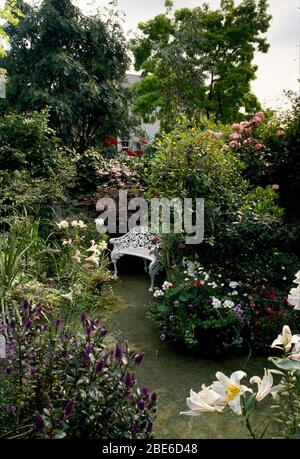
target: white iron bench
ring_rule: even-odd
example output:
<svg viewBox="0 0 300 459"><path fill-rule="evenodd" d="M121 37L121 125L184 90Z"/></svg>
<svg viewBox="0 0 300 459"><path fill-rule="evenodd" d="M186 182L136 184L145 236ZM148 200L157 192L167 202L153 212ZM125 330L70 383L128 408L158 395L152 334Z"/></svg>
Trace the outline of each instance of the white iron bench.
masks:
<svg viewBox="0 0 300 459"><path fill-rule="evenodd" d="M136 256L144 259L144 268L146 273L149 273L151 281L151 285L149 291L153 291L155 278L160 269L159 260L156 251L157 245L153 242L153 238L155 235L147 226L140 226L134 228L124 235L118 238L114 238L109 241L114 247L111 253L111 260L114 266L115 279L118 275L117 266L118 261L122 256L127 255ZM149 270L148 267L148 261L150 261Z"/></svg>

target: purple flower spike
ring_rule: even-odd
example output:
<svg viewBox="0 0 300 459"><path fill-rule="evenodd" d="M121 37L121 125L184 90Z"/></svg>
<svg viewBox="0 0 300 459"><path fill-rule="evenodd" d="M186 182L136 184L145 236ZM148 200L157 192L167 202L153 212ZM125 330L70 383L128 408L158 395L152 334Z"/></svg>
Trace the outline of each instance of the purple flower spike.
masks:
<svg viewBox="0 0 300 459"><path fill-rule="evenodd" d="M143 386L140 390L142 391L140 392L144 395L147 395L149 392L149 390L147 386Z"/></svg>
<svg viewBox="0 0 300 459"><path fill-rule="evenodd" d="M153 423L149 422L148 422L146 426L146 432L150 434L151 432L152 434L153 427Z"/></svg>
<svg viewBox="0 0 300 459"><path fill-rule="evenodd" d="M22 306L24 311L26 312L29 311L30 305L30 303L28 299L25 299Z"/></svg>
<svg viewBox="0 0 300 459"><path fill-rule="evenodd" d="M144 353L139 353L141 354L137 354L134 358L134 364L136 365L140 365L142 362L144 358Z"/></svg>
<svg viewBox="0 0 300 459"><path fill-rule="evenodd" d="M145 408L145 402L144 400L140 400L138 403L138 408L143 411Z"/></svg>
<svg viewBox="0 0 300 459"><path fill-rule="evenodd" d="M42 431L44 429L45 425L43 417L39 414L38 413L35 417L35 423L37 431Z"/></svg>
<svg viewBox="0 0 300 459"><path fill-rule="evenodd" d="M55 327L58 328L61 326L62 322L62 320L61 319L57 319L55 322Z"/></svg>
<svg viewBox="0 0 300 459"><path fill-rule="evenodd" d="M94 328L92 325L87 325L85 329L86 329L86 332L88 336L91 336L92 332L93 334Z"/></svg>
<svg viewBox="0 0 300 459"><path fill-rule="evenodd" d="M105 337L107 335L108 331L106 327L102 327L100 335L102 336L100 337Z"/></svg>
<svg viewBox="0 0 300 459"><path fill-rule="evenodd" d="M121 348L117 345L115 351L114 355L116 359L117 360L121 361L123 356L123 352Z"/></svg>
<svg viewBox="0 0 300 459"><path fill-rule="evenodd" d="M23 323L24 328L27 330L29 330L31 328L32 324L32 322L28 319L26 319Z"/></svg>
<svg viewBox="0 0 300 459"><path fill-rule="evenodd" d="M71 416L71 415L73 412L74 406L74 402L73 400L69 400L66 405L64 411L64 415L67 417Z"/></svg>
<svg viewBox="0 0 300 459"><path fill-rule="evenodd" d="M11 375L12 373L12 368L8 367L7 369L6 367L6 373L7 375Z"/></svg>
<svg viewBox="0 0 300 459"><path fill-rule="evenodd" d="M39 318L42 314L42 308L39 304L39 306L37 306L35 310L34 315Z"/></svg>
<svg viewBox="0 0 300 459"><path fill-rule="evenodd" d="M156 402L158 398L158 394L155 392L153 392L151 396L151 400L152 402Z"/></svg>
<svg viewBox="0 0 300 459"><path fill-rule="evenodd" d="M106 364L105 358L104 360L103 358L96 364L95 368L95 372L98 373L102 371Z"/></svg>
<svg viewBox="0 0 300 459"><path fill-rule="evenodd" d="M84 324L85 324L88 319L88 317L86 313L83 313L81 316L81 323Z"/></svg>
<svg viewBox="0 0 300 459"><path fill-rule="evenodd" d="M132 423L131 430L134 434L138 433L139 429L139 427L137 423L134 423L133 425Z"/></svg>
<svg viewBox="0 0 300 459"><path fill-rule="evenodd" d="M124 385L129 388L132 387L132 381L133 383L130 373L127 373L127 374L124 380Z"/></svg>

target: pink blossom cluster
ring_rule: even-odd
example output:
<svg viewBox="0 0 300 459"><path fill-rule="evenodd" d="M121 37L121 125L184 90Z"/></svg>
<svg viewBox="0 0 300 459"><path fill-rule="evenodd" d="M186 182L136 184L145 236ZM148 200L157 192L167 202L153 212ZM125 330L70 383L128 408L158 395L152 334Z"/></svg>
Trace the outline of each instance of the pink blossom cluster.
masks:
<svg viewBox="0 0 300 459"><path fill-rule="evenodd" d="M264 112L259 112L249 121L244 121L240 123L234 123L231 127L235 132L229 136L230 141L229 144L230 148L235 149L241 147L242 144L249 145L254 144L255 151L261 151L265 148L264 144L256 143L251 135L254 127L258 127L264 119Z"/></svg>

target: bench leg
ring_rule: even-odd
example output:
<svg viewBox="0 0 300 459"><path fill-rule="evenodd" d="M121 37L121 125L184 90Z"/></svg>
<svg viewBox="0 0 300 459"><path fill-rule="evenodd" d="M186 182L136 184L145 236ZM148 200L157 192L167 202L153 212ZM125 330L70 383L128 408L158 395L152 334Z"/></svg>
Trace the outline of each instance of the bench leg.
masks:
<svg viewBox="0 0 300 459"><path fill-rule="evenodd" d="M159 266L157 262L157 260L155 260L151 262L149 268L149 273L151 281L151 285L149 291L152 292L154 288L155 277L159 270Z"/></svg>
<svg viewBox="0 0 300 459"><path fill-rule="evenodd" d="M144 259L144 269L145 273L148 273L148 264L147 259Z"/></svg>
<svg viewBox="0 0 300 459"><path fill-rule="evenodd" d="M111 260L113 264L114 268L114 276L117 280L118 277L117 264L118 261L123 255L116 251L112 251L111 256Z"/></svg>

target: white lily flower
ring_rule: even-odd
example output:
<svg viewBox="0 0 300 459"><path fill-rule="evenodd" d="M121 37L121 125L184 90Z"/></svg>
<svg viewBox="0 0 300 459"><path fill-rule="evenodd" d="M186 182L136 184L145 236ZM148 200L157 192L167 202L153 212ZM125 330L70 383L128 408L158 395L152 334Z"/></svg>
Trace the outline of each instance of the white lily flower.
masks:
<svg viewBox="0 0 300 459"><path fill-rule="evenodd" d="M71 289L70 292L68 294L60 295L64 298L67 299L72 302L73 300L73 292Z"/></svg>
<svg viewBox="0 0 300 459"><path fill-rule="evenodd" d="M77 227L78 225L78 221L76 220L72 221L71 221L70 225L72 226L70 227Z"/></svg>
<svg viewBox="0 0 300 459"><path fill-rule="evenodd" d="M95 254L95 253L90 256L91 257L86 258L86 261L92 263L96 266L98 267L99 265L99 259Z"/></svg>
<svg viewBox="0 0 300 459"><path fill-rule="evenodd" d="M72 259L79 263L81 262L82 255L80 251L78 250L77 249L75 253L72 257Z"/></svg>
<svg viewBox="0 0 300 459"><path fill-rule="evenodd" d="M273 348L277 348L282 349L283 347L286 352L290 352L291 349L293 344L297 346L299 342L300 344L300 335L292 335L292 333L289 326L288 325L284 325L282 330L282 334L278 335L277 339L274 340L271 346Z"/></svg>
<svg viewBox="0 0 300 459"><path fill-rule="evenodd" d="M69 225L68 221L64 220L63 220L58 223L56 223L59 229L64 229L69 227Z"/></svg>
<svg viewBox="0 0 300 459"><path fill-rule="evenodd" d="M275 399L278 392L283 389L283 385L281 385L273 386L273 377L271 371L269 370L264 369L264 375L262 380L259 376L255 376L250 379L250 384L257 384L258 388L258 391L255 397L257 401L260 401L264 399L267 395L271 394L274 399Z"/></svg>
<svg viewBox="0 0 300 459"><path fill-rule="evenodd" d="M229 378L221 372L217 372L216 375L218 381L213 382L211 389L215 392L220 395L219 403L223 402L227 404L236 415L242 415L241 402L241 396L246 392L253 392L252 389L240 384L241 379L245 377L246 373L242 371L235 371Z"/></svg>
<svg viewBox="0 0 300 459"><path fill-rule="evenodd" d="M101 252L102 251L106 250L108 246L106 242L104 241L103 241L98 244L98 248Z"/></svg>
<svg viewBox="0 0 300 459"><path fill-rule="evenodd" d="M87 227L87 225L81 220L79 220L78 223L77 227L78 226L79 228L83 228L82 229Z"/></svg>
<svg viewBox="0 0 300 459"><path fill-rule="evenodd" d="M63 240L62 243L63 246L70 245L72 244L72 239L68 239L70 240Z"/></svg>
<svg viewBox="0 0 300 459"><path fill-rule="evenodd" d="M293 288L291 289L287 299L289 304L293 305L294 306L294 310L300 310L300 284L297 288Z"/></svg>
<svg viewBox="0 0 300 459"><path fill-rule="evenodd" d="M97 245L93 239L91 242L91 244L92 244L90 248L86 250L88 251L86 252L91 252L95 253L98 249L98 243Z"/></svg>
<svg viewBox="0 0 300 459"><path fill-rule="evenodd" d="M220 396L209 388L203 386L202 390L196 394L192 389L190 392L190 396L186 400L187 405L190 409L190 411L180 412L180 415L197 416L201 413L206 412L214 412L216 411L221 412L225 408L226 404L218 404L219 402Z"/></svg>

